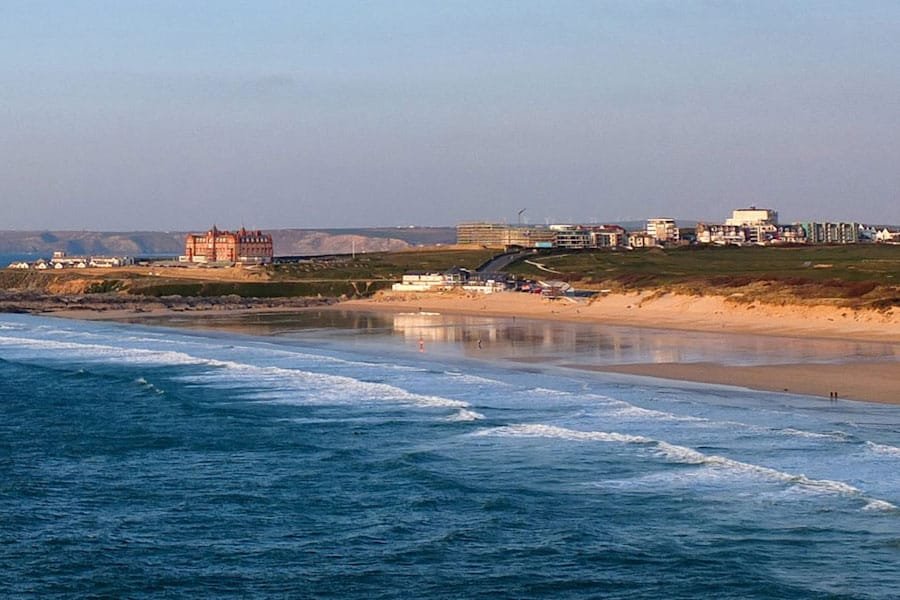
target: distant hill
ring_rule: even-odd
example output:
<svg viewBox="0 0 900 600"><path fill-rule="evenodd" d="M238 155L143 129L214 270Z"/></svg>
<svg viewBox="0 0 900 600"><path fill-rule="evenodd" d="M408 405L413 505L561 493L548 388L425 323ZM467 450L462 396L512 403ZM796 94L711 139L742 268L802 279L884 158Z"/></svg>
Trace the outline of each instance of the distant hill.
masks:
<svg viewBox="0 0 900 600"><path fill-rule="evenodd" d="M70 255L174 256L183 253L186 232L150 232L38 231L0 231L0 254L34 254L48 257L55 251L64 251ZM309 255L360 252L393 251L421 245L451 244L455 242L456 233L454 227L414 227L410 228L299 229L266 230L273 236L276 255Z"/></svg>

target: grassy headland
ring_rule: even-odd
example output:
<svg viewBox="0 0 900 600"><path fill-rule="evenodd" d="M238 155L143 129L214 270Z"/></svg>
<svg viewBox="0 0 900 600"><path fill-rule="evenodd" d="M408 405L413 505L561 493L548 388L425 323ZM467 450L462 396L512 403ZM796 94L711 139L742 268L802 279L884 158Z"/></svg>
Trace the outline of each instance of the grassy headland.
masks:
<svg viewBox="0 0 900 600"><path fill-rule="evenodd" d="M510 271L524 277L567 280L582 288L627 291L655 289L695 295L739 295L749 301L790 302L828 302L861 307L882 308L900 305L900 246L880 245L845 245L841 246L756 247L691 247L629 251L559 251L537 254L512 266Z"/></svg>
<svg viewBox="0 0 900 600"><path fill-rule="evenodd" d="M820 303L879 309L900 305L900 246L870 245L770 247L693 247L631 251L547 251L535 253L507 269L522 277L541 279L563 279L585 289L621 291L657 290L692 295L725 295L733 299L774 303ZM234 296L244 298L329 297L367 297L397 281L409 271L441 271L457 266L473 269L499 252L491 249L425 248L399 252L384 252L311 259L295 263L246 268L133 267L114 269L0 270L0 293L60 295L113 294L120 296L167 297L211 297Z"/></svg>
<svg viewBox="0 0 900 600"><path fill-rule="evenodd" d="M26 294L68 295L105 294L156 297L213 297L230 296L265 298L288 297L363 297L388 287L406 272L413 270L445 270L455 266L475 268L498 252L484 249L452 249L440 248L386 253L374 253L313 259L296 263L244 268L164 267L160 266L101 269L25 270L0 269L0 292Z"/></svg>

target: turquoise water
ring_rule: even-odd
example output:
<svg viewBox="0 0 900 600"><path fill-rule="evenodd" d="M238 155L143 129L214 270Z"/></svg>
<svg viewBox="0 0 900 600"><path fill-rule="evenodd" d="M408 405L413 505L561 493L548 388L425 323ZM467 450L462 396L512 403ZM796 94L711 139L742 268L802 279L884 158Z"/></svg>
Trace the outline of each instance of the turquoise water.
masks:
<svg viewBox="0 0 900 600"><path fill-rule="evenodd" d="M565 355L577 341L563 333L538 336L524 323L517 334L492 335L486 321L467 330L364 318L352 328L292 329L287 319L267 326L269 335L217 332L69 321L22 315L0 315L0 595L11 597L68 597L567 598L895 598L900 592L900 480L900 408L697 385L669 385L500 359ZM648 353L619 330L613 347L606 338L590 352ZM753 342L740 342L732 360L751 363ZM864 356L891 350L857 347ZM812 355L809 346L784 351Z"/></svg>

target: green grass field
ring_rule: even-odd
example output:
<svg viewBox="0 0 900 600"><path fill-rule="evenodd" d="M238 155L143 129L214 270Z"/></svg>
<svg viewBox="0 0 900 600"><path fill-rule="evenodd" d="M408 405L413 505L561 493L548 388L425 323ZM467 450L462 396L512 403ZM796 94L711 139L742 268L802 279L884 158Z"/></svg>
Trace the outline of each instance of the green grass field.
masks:
<svg viewBox="0 0 900 600"><path fill-rule="evenodd" d="M669 289L696 294L743 292L748 299L832 299L879 308L900 305L900 246L874 245L846 245L840 246L766 247L687 247L663 250L550 252L527 259L545 268L521 261L509 270L520 276L541 279L562 279L586 289Z"/></svg>
<svg viewBox="0 0 900 600"><path fill-rule="evenodd" d="M582 251L569 253L557 252L534 256L531 260L561 273L555 277L575 281L602 283L607 282L635 286L650 286L716 278L771 280L796 283L835 280L854 282L870 281L880 284L900 284L900 246L874 245L847 245L843 246L769 247L692 247L627 251ZM548 278L554 275L531 264L519 262L510 270L522 276Z"/></svg>
<svg viewBox="0 0 900 600"><path fill-rule="evenodd" d="M474 269L501 251L481 249L473 250L440 250L424 249L419 251L359 254L354 258L346 257L331 261L317 260L300 263L270 266L270 270L273 280L283 281L332 279L333 280L354 280L359 281L372 280L399 281L404 273L415 271L444 271L456 266Z"/></svg>

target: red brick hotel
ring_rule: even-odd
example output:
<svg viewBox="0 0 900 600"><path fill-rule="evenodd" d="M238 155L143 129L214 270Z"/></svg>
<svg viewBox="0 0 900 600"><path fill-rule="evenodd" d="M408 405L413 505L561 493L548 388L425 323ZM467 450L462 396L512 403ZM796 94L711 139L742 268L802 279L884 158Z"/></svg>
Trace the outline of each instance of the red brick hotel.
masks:
<svg viewBox="0 0 900 600"><path fill-rule="evenodd" d="M249 231L243 228L235 232L218 230L215 226L204 234L188 234L186 238L184 255L182 261L197 263L207 263L222 262L259 264L272 262L273 256L273 243L271 235L265 234L258 230L254 231Z"/></svg>

